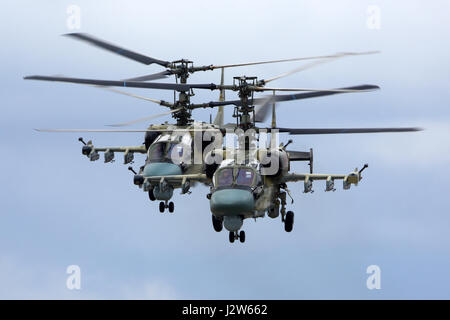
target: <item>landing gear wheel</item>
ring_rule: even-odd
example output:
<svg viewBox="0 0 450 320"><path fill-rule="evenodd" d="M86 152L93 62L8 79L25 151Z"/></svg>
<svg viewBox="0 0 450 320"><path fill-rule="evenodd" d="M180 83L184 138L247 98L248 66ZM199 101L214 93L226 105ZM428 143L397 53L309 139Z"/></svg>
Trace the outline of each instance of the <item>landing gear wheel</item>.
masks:
<svg viewBox="0 0 450 320"><path fill-rule="evenodd" d="M212 219L213 227L216 232L218 232L222 231L223 227L223 220L222 220L218 218L213 215L212 214Z"/></svg>
<svg viewBox="0 0 450 320"><path fill-rule="evenodd" d="M174 203L173 202L169 202L168 209L170 213L173 213L174 211Z"/></svg>
<svg viewBox="0 0 450 320"><path fill-rule="evenodd" d="M235 233L230 231L229 234L229 239L230 243L234 243L235 239Z"/></svg>
<svg viewBox="0 0 450 320"><path fill-rule="evenodd" d="M239 239L241 243L244 243L245 241L245 231L241 230L243 231L240 231L239 235Z"/></svg>
<svg viewBox="0 0 450 320"><path fill-rule="evenodd" d="M286 214L285 220L284 225L285 223L285 231L287 232L291 232L293 228L294 218L294 213L292 211L288 211Z"/></svg>
<svg viewBox="0 0 450 320"><path fill-rule="evenodd" d="M155 201L156 199L153 192L153 189L150 189L149 192L148 190L149 198L151 201Z"/></svg>
<svg viewBox="0 0 450 320"><path fill-rule="evenodd" d="M160 202L159 206L159 210L162 214L165 210L165 203L164 202Z"/></svg>

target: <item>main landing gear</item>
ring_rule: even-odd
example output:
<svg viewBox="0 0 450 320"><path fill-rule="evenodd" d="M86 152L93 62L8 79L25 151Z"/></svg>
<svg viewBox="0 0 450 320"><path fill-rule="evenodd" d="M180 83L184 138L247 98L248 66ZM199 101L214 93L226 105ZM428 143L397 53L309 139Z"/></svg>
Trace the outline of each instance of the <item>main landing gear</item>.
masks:
<svg viewBox="0 0 450 320"><path fill-rule="evenodd" d="M148 192L150 201L155 201L156 199L153 192L153 189L150 189Z"/></svg>
<svg viewBox="0 0 450 320"><path fill-rule="evenodd" d="M245 231L242 230L238 233L237 231L235 232L230 231L229 234L229 239L230 243L234 243L235 240L239 239L241 243L244 243L245 241Z"/></svg>
<svg viewBox="0 0 450 320"><path fill-rule="evenodd" d="M280 192L279 196L280 200L281 207L280 211L281 215L281 219L284 224L285 231L287 232L291 232L293 228L294 220L294 212L290 211L286 211L286 192Z"/></svg>
<svg viewBox="0 0 450 320"><path fill-rule="evenodd" d="M171 202L166 201L161 201L159 205L159 211L162 213L164 213L165 209L168 208L169 212L172 213L174 212L174 204L171 200Z"/></svg>

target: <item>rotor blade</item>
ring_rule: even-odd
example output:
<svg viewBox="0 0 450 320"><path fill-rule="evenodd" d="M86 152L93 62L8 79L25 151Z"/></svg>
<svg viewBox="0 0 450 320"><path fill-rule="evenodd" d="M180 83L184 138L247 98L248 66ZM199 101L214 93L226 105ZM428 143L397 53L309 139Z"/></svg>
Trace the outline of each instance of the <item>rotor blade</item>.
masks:
<svg viewBox="0 0 450 320"><path fill-rule="evenodd" d="M126 126L138 123L147 121L160 117L174 113L179 111L183 109L181 108L176 108L178 109L171 110L167 112L162 113L146 117L141 118L134 120L122 123L115 124L109 125L107 126L118 127Z"/></svg>
<svg viewBox="0 0 450 320"><path fill-rule="evenodd" d="M264 99L255 99L254 104L259 105L256 109L255 116L255 122L262 122L266 121L271 105L276 102L280 102L294 100L299 100L303 99L323 96L336 94L348 92L349 91L340 91L338 92L335 91L331 92L319 92L303 93L291 95L276 95L268 96ZM360 85L357 86L342 88L339 89L355 90L357 91L359 90L366 91L370 89L378 89L378 86L370 85Z"/></svg>
<svg viewBox="0 0 450 320"><path fill-rule="evenodd" d="M39 132L68 132L66 133L75 132L100 132L98 133L107 132L125 132L129 133L140 132L145 132L154 131L156 130L134 129L130 129L132 130L127 129L123 130L107 129L33 129Z"/></svg>
<svg viewBox="0 0 450 320"><path fill-rule="evenodd" d="M192 88L207 89L213 90L217 88L215 84L173 84L167 83L145 82L134 81L126 82L128 81L105 80L88 79L78 78L57 77L45 76L41 76L37 75L35 76L28 76L23 78L26 80L35 80L52 81L85 84L108 86L131 87L140 88L144 88L163 89L168 90L187 91Z"/></svg>
<svg viewBox="0 0 450 320"><path fill-rule="evenodd" d="M373 91L380 88L377 86L373 86L372 88L355 90L353 89L325 89L305 88L276 88L260 87L256 86L258 87L254 87L255 91L298 91L319 92L333 92L337 93L352 92L366 92Z"/></svg>
<svg viewBox="0 0 450 320"><path fill-rule="evenodd" d="M214 132L221 131L221 129L207 128L203 129L203 128L194 129L196 128L179 128L175 127L170 129L34 129L35 131L42 132L47 132L70 133L90 132L95 133L129 133L152 132L169 132L167 133L176 132L192 132L203 131L201 132L209 131Z"/></svg>
<svg viewBox="0 0 450 320"><path fill-rule="evenodd" d="M69 33L65 35L76 39L90 43L90 44L112 52L144 64L149 65L153 63L166 67L170 65L170 62L157 59L140 54L117 46L97 38L85 33Z"/></svg>
<svg viewBox="0 0 450 320"><path fill-rule="evenodd" d="M264 103L280 102L284 101L297 100L319 97L344 93L349 92L366 91L370 91L379 89L379 87L375 85L370 85L364 84L366 85L362 85L340 88L338 89L345 90L353 90L351 91L323 91L325 92L320 91L294 94L281 95L269 96L266 98Z"/></svg>
<svg viewBox="0 0 450 320"><path fill-rule="evenodd" d="M290 134L299 135L322 134L341 134L364 133L371 133L394 132L407 132L422 131L423 129L419 127L405 127L401 128L303 128L305 129L299 128L276 128L281 132L285 132Z"/></svg>
<svg viewBox="0 0 450 320"><path fill-rule="evenodd" d="M343 53L339 53L332 55L318 56L304 57L287 59L275 60L266 61L254 62L236 64L232 64L215 66L214 65L210 67L211 69L224 68L234 67L245 66L253 65L266 64L274 63L287 62L293 61L310 60L315 59L332 58L344 56L350 56L374 54L379 53L379 51L370 51L366 52L355 53L351 52Z"/></svg>
<svg viewBox="0 0 450 320"><path fill-rule="evenodd" d="M314 128L310 129L274 128L267 128L267 130L278 129L279 132L288 133L296 135L323 134L339 134L362 133L371 133L394 132L411 132L422 131L424 128L416 127L406 127L404 128L326 128L322 129ZM191 131L196 131L193 129L124 129L120 130L116 129L33 129L39 132L64 132L68 133L81 132L98 132L96 133L109 132L135 133L142 132L156 132ZM218 131L218 129L197 129L203 131ZM236 125L234 123L229 125L225 125L224 128L231 127Z"/></svg>
<svg viewBox="0 0 450 320"><path fill-rule="evenodd" d="M128 81L107 80L89 79L78 78L58 77L33 75L35 76L27 76L23 78L26 80L38 80L49 81L64 82L82 84L86 84L106 86L132 87L139 88L148 88L169 90L186 91L193 89L208 89L212 90L219 89L234 89L234 86L218 86L212 83L210 84L178 84L162 83L150 82ZM299 91L322 92L357 92L370 91L380 88L377 86L371 86L365 89L360 89L356 90L352 89L323 89L301 88L271 88L256 86L252 90L259 91Z"/></svg>
<svg viewBox="0 0 450 320"><path fill-rule="evenodd" d="M259 105L263 106L266 104L270 104L275 102L279 102L295 100L299 100L318 97L338 94L352 92L364 92L376 90L381 88L376 85L363 84L365 85L360 85L340 88L323 91L319 91L303 93L294 94L278 95L274 95L268 96L261 98L254 98L252 102L255 105ZM231 101L217 102L210 102L209 104L213 106L220 105L232 105L241 106L241 100L229 100Z"/></svg>
<svg viewBox="0 0 450 320"><path fill-rule="evenodd" d="M255 114L254 121L257 122L263 122L266 120L269 113L270 108L271 104L267 103L260 106L256 107L255 108Z"/></svg>
<svg viewBox="0 0 450 320"><path fill-rule="evenodd" d="M105 90L120 94L143 100L148 101L155 103L159 105L164 105L167 103L165 102L160 100L149 98L123 91L109 87L103 86L96 86L98 85L94 86L94 87Z"/></svg>
<svg viewBox="0 0 450 320"><path fill-rule="evenodd" d="M378 53L378 51L370 51L372 52L354 53L338 53L333 56L326 57L321 59L317 61L314 61L305 65L304 65L292 70L271 78L262 80L261 82L265 84L272 81L285 77L292 74L306 70L322 64L331 62L344 57L352 56L356 55L369 54Z"/></svg>
<svg viewBox="0 0 450 320"><path fill-rule="evenodd" d="M324 92L321 91L317 92L311 92L294 94L278 95L273 95L260 98L254 98L250 103L254 105L258 105L263 106L271 104L275 102L279 102L304 99L325 96L344 93L351 92L366 91L370 91L375 90L380 88L375 85L359 85L357 86L347 87L343 88L339 88L340 91L336 90L332 91L328 90ZM189 105L191 109L214 107L230 105L241 106L242 104L241 100L231 100L227 101L212 101L207 103L199 104L195 104Z"/></svg>
<svg viewBox="0 0 450 320"><path fill-rule="evenodd" d="M274 77L267 79L263 79L261 82L265 84L272 81L288 76L292 74L307 70L319 65L337 60L339 58L345 56L336 56L338 57L330 58L326 58L316 61L315 61L294 69L290 71L286 72Z"/></svg>
<svg viewBox="0 0 450 320"><path fill-rule="evenodd" d="M132 78L124 79L122 80L127 81L145 81L161 79L166 78L173 73L169 70L167 70L165 71L153 74L146 75Z"/></svg>

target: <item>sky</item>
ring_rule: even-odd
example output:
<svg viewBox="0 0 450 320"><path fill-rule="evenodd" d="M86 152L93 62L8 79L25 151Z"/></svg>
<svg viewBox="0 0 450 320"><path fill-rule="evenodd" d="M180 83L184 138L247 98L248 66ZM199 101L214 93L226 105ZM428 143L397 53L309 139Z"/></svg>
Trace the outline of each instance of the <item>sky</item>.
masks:
<svg viewBox="0 0 450 320"><path fill-rule="evenodd" d="M2 34L0 95L2 115L0 119L1 174L0 255L0 299L450 299L450 174L449 47L448 1L396 1L189 1L158 1L4 1L0 15ZM277 124L286 127L361 127L422 126L426 131L411 133L297 136L290 148L298 150L314 149L315 172L346 173L368 162L361 184L344 191L339 183L334 193L323 193L324 185L315 183L315 194L303 194L303 184L290 184L295 202L288 208L296 213L293 233L286 233L279 219L245 220L246 242L229 244L227 232L216 233L212 227L206 186L197 186L189 196L174 192L175 214L160 214L156 204L131 182L133 177L119 158L115 163L91 162L81 154L80 133L37 133L33 128L103 128L107 124L125 121L165 111L161 106L85 86L23 80L23 76L36 74L118 79L162 71L158 66L146 66L60 35L70 32L86 32L135 51L165 60L190 59L200 65L233 63L332 54L339 52L380 50L381 54L346 58L275 81L278 87L330 88L362 84L378 84L382 89L376 92L348 94L278 104ZM226 70L226 82L239 75L271 77L301 65L294 62ZM99 146L140 145L143 141L142 133L115 134L82 134ZM381 269L381 289L368 290L366 269L373 264ZM81 289L69 290L66 285L69 265L79 265L81 272ZM221 81L219 71L194 74L188 81L209 83ZM128 91L156 99L171 100L172 92L136 89ZM79 30L68 22L71 4L81 9ZM193 102L217 100L218 92L196 92ZM195 119L209 121L210 110L194 111ZM307 172L305 164L293 164L292 172ZM379 12L379 24L370 23L374 8ZM136 157L135 168L141 165L145 157ZM154 122L171 121L169 115ZM233 93L227 93L228 100L236 97ZM225 121L232 119L228 109ZM145 128L146 123L131 128ZM293 137L281 136L283 142Z"/></svg>

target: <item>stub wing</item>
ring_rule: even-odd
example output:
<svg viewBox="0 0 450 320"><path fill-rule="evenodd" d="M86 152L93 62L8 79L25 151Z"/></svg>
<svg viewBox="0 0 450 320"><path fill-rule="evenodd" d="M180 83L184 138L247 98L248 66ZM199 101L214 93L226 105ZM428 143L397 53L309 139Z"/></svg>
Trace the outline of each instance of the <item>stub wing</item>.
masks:
<svg viewBox="0 0 450 320"><path fill-rule="evenodd" d="M115 152L124 152L124 164L132 163L134 158L134 153L138 153L145 154L147 151L145 145L138 146L120 147L95 147L90 139L86 144L82 138L78 140L84 144L82 148L82 154L88 157L92 161L97 161L100 157L99 152L104 152L104 162L114 162Z"/></svg>
<svg viewBox="0 0 450 320"><path fill-rule="evenodd" d="M198 173L200 174L171 175L163 176L155 176L145 177L141 175L134 175L134 184L143 187L143 191L147 191L155 186L159 186L162 190L168 186L175 188L181 188L181 193L183 194L188 193L191 186L197 182L208 184L211 180L204 174Z"/></svg>
<svg viewBox="0 0 450 320"><path fill-rule="evenodd" d="M140 153L145 154L147 151L144 145L141 146L134 146L114 147L94 147L93 150L100 152L105 152L109 150L113 152L129 152Z"/></svg>
<svg viewBox="0 0 450 320"><path fill-rule="evenodd" d="M187 174L185 175L176 175L162 176L158 176L144 177L144 179L152 183L158 183L162 181L165 181L172 185L177 186L181 186L184 182L188 181L195 182L208 182L209 180L205 174Z"/></svg>
<svg viewBox="0 0 450 320"><path fill-rule="evenodd" d="M308 179L312 181L315 180L327 180L328 178L335 179L344 179L348 175L340 174L302 174L292 173L282 178L284 183L285 182L296 182L300 181L309 180Z"/></svg>
<svg viewBox="0 0 450 320"><path fill-rule="evenodd" d="M302 174L292 173L288 174L282 178L282 182L288 183L289 182L293 182L304 181L304 193L313 192L312 187L313 181L318 180L326 180L326 186L325 191L335 191L334 184L334 180L343 180L343 187L345 190L349 189L352 184L357 185L362 178L361 174L364 169L368 167L368 165L364 165L364 167L360 170L356 169L348 174L317 174L313 173L309 174Z"/></svg>

